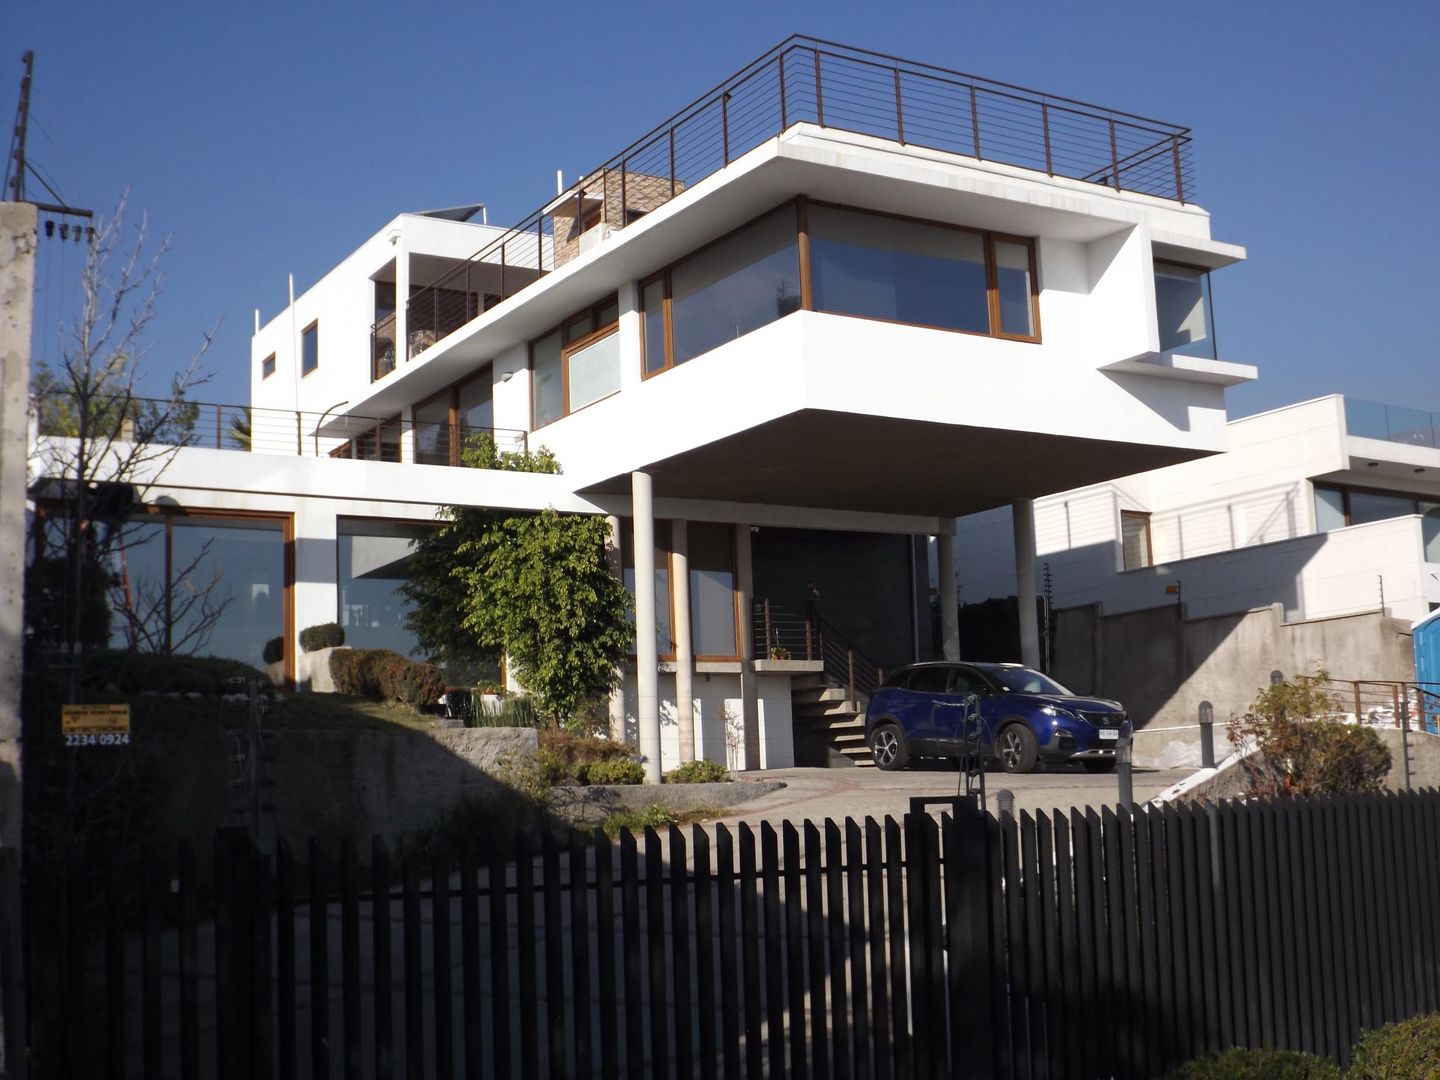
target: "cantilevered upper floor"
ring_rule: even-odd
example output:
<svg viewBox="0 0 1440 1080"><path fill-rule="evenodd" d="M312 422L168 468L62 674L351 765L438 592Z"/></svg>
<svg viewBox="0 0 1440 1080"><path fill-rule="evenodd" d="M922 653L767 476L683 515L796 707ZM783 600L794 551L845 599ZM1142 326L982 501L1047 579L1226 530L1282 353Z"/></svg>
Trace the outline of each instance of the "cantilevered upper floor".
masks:
<svg viewBox="0 0 1440 1080"><path fill-rule="evenodd" d="M1209 297L1209 273L1244 258L1243 248L1211 239L1209 215L1195 204L1189 129L972 76L805 38L791 38L732 76L506 230L446 218L401 216L255 335L252 403L320 417L307 436L337 455L457 465L472 434L497 429L555 450L576 491L620 491L637 468L653 473L657 494L947 516L1213 453L1225 447L1224 387L1254 378L1254 368L1217 356Z"/></svg>

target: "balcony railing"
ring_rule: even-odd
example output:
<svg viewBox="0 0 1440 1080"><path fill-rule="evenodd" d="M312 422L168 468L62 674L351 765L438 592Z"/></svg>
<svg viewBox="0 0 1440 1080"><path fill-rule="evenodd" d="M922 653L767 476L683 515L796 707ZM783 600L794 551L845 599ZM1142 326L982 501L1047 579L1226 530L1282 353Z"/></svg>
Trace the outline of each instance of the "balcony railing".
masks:
<svg viewBox="0 0 1440 1080"><path fill-rule="evenodd" d="M589 173L564 194L547 203L454 270L410 299L407 314L412 356L582 252L609 233L655 209L760 144L800 122L1003 163L1126 191L1183 202L1194 195L1188 128L959 72L798 35L782 42Z"/></svg>
<svg viewBox="0 0 1440 1080"><path fill-rule="evenodd" d="M1353 436L1440 449L1440 414L1411 408L1370 402L1346 397L1344 401L1347 434Z"/></svg>
<svg viewBox="0 0 1440 1080"><path fill-rule="evenodd" d="M384 377L395 369L397 353L395 337L396 333L396 314L392 312L373 323L371 330L371 355L372 359L371 376L372 382Z"/></svg>
<svg viewBox="0 0 1440 1080"><path fill-rule="evenodd" d="M528 432L519 429L458 427L446 435L445 444L453 453L416 452L413 432L432 433L437 425L401 420L198 402L175 403L160 399L128 398L91 403L91 432L94 439L298 456L323 456L385 461L436 464L466 465L464 450L488 439L498 453L528 451ZM40 437L73 437L76 433L72 400L58 395L35 400L34 407Z"/></svg>

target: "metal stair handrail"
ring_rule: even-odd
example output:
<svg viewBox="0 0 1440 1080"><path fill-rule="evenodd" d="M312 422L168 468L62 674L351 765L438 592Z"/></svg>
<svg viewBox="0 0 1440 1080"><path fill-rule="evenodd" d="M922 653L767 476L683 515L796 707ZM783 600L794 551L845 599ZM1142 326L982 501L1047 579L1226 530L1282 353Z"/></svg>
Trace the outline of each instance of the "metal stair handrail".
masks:
<svg viewBox="0 0 1440 1080"><path fill-rule="evenodd" d="M822 662L822 676L836 686L846 689L852 708L857 708L858 697L871 695L884 682L884 669L852 644L833 624L821 617L813 604L808 612L800 613L766 599L756 600L753 606L754 638L762 645L756 650L760 657L779 660L798 659Z"/></svg>

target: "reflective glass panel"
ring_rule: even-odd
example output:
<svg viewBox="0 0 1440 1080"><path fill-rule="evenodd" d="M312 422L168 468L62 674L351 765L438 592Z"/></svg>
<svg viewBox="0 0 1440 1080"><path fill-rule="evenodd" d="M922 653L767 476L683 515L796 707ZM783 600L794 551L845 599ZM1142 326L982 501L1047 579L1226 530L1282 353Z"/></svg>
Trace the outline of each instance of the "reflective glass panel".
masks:
<svg viewBox="0 0 1440 1080"><path fill-rule="evenodd" d="M674 361L677 365L799 309L800 297L797 238L794 207L787 205L692 256L671 271Z"/></svg>
<svg viewBox="0 0 1440 1080"><path fill-rule="evenodd" d="M558 331L533 343L531 347L533 428L538 429L560 418L562 414L561 337Z"/></svg>
<svg viewBox="0 0 1440 1080"><path fill-rule="evenodd" d="M165 651L165 528L162 520L152 519L125 524L112 546L110 566L112 581L110 592L110 644L112 648L156 652Z"/></svg>
<svg viewBox="0 0 1440 1080"><path fill-rule="evenodd" d="M664 289L663 280L657 279L644 287L641 296L643 309L644 327L645 372L652 373L663 369L666 364L663 304Z"/></svg>
<svg viewBox="0 0 1440 1080"><path fill-rule="evenodd" d="M1122 511L1121 520L1124 569L1129 570L1152 565L1149 531L1149 515L1145 513L1129 512Z"/></svg>
<svg viewBox="0 0 1440 1080"><path fill-rule="evenodd" d="M568 409L574 411L618 391L620 387L620 334L612 333L568 354Z"/></svg>
<svg viewBox="0 0 1440 1080"><path fill-rule="evenodd" d="M988 334L990 325L983 236L956 229L815 205L808 208L811 262L815 308L819 310Z"/></svg>
<svg viewBox="0 0 1440 1080"><path fill-rule="evenodd" d="M416 407L414 411L414 425L415 459L418 464L450 465L450 428L449 424L450 396L448 392L432 400Z"/></svg>
<svg viewBox="0 0 1440 1080"><path fill-rule="evenodd" d="M1154 271L1160 344L1161 350L1214 359L1215 354L1209 311L1209 274L1201 269L1155 261Z"/></svg>
<svg viewBox="0 0 1440 1080"><path fill-rule="evenodd" d="M1006 241L996 240L994 244L997 286L999 294L1001 333L1025 336L1035 336L1034 311L1032 303L1033 282L1031 274L1029 245Z"/></svg>
<svg viewBox="0 0 1440 1080"><path fill-rule="evenodd" d="M172 526L170 626L172 652L225 657L262 667L264 643L284 634L284 531L281 522L176 516Z"/></svg>
<svg viewBox="0 0 1440 1080"><path fill-rule="evenodd" d="M1413 497L1351 490L1349 494L1350 520L1352 526L1416 513L1416 502Z"/></svg>
<svg viewBox="0 0 1440 1080"><path fill-rule="evenodd" d="M672 634L669 574L669 521L655 521L655 607L657 655L662 656L674 656L675 648ZM622 524L621 537L624 585L631 594L633 600L635 584L634 561L634 539L633 522L627 518ZM636 647L632 643L631 652Z"/></svg>
<svg viewBox="0 0 1440 1080"><path fill-rule="evenodd" d="M302 333L302 374L308 374L318 368L318 324L313 324Z"/></svg>
<svg viewBox="0 0 1440 1080"><path fill-rule="evenodd" d="M408 578L413 541L423 534L421 528L382 522L343 521L339 522L337 579L339 595L338 621L346 632L346 644L355 648L388 648L409 657L418 643L405 623L412 606L398 589Z"/></svg>
<svg viewBox="0 0 1440 1080"><path fill-rule="evenodd" d="M491 370L488 366L478 375L458 388L457 408L458 422L464 431L475 429L490 429L494 427L493 408L493 383Z"/></svg>
<svg viewBox="0 0 1440 1080"><path fill-rule="evenodd" d="M1440 503L1422 502L1420 506L1420 512L1423 516L1422 525L1422 536L1425 562L1440 563Z"/></svg>
<svg viewBox="0 0 1440 1080"><path fill-rule="evenodd" d="M1324 532L1345 527L1346 523L1344 503L1344 494L1341 490L1316 486L1314 490L1315 502L1316 528L1317 532Z"/></svg>
<svg viewBox="0 0 1440 1080"><path fill-rule="evenodd" d="M737 656L734 554L734 533L731 525L691 523L688 528L690 595L693 652L696 656L731 657Z"/></svg>

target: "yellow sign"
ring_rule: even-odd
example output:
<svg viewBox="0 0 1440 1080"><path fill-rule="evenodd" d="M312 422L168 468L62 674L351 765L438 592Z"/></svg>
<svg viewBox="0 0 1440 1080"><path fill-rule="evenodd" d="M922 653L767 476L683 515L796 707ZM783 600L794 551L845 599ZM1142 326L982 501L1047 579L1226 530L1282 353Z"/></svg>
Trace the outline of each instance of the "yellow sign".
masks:
<svg viewBox="0 0 1440 1080"><path fill-rule="evenodd" d="M62 705L61 732L67 736L77 735L128 735L130 731L130 706L125 704L83 705Z"/></svg>

